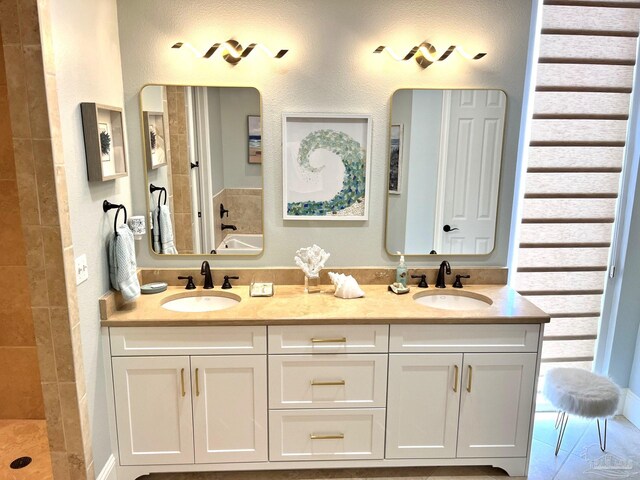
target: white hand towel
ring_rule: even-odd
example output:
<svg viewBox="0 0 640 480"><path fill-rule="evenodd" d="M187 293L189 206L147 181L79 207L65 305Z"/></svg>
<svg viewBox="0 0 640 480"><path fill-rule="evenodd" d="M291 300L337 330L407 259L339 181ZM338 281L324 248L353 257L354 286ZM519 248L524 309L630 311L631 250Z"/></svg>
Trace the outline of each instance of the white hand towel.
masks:
<svg viewBox="0 0 640 480"><path fill-rule="evenodd" d="M154 227L153 232L153 248L156 253L169 254L179 254L174 244L173 228L172 226L171 213L168 206L164 205L155 208L153 212Z"/></svg>
<svg viewBox="0 0 640 480"><path fill-rule="evenodd" d="M137 267L135 253L135 247L133 234L127 224L122 224L117 229L117 233L110 238L108 248L108 255L110 279L112 287L116 290L121 292L122 296L125 301L131 301L137 298L140 294L140 287L137 275Z"/></svg>

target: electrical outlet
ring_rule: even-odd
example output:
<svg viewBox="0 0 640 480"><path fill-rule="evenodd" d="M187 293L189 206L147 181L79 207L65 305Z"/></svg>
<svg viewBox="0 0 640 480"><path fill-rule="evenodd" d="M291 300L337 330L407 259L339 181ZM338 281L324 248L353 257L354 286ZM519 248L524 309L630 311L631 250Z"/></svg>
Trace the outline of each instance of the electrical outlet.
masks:
<svg viewBox="0 0 640 480"><path fill-rule="evenodd" d="M86 254L83 254L75 259L76 283L78 285L87 280L89 276L89 274Z"/></svg>

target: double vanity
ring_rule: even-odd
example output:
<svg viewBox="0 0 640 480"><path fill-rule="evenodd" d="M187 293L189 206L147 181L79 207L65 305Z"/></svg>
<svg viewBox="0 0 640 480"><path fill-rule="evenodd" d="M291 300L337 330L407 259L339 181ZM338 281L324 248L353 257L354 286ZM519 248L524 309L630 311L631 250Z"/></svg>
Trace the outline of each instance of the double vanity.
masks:
<svg viewBox="0 0 640 480"><path fill-rule="evenodd" d="M367 297L347 301L332 296L332 286L317 294L305 294L303 285L277 286L274 297L249 297L249 286L241 285L229 290L188 290L176 285L159 294L142 296L133 305L119 304L117 294L109 293L100 300L112 439L119 480L132 480L146 473L159 472L455 465L494 465L515 476L527 473L543 327L550 317L504 285L471 285L461 289L413 288L408 295L394 295L383 285L361 285Z"/></svg>

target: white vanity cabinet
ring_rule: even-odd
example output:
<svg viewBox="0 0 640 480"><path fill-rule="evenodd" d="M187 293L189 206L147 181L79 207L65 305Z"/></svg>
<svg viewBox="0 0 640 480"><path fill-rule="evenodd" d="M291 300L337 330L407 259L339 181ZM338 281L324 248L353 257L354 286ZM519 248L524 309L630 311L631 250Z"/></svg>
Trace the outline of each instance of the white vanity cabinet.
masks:
<svg viewBox="0 0 640 480"><path fill-rule="evenodd" d="M117 424L120 462L125 465L180 464L193 463L193 431L189 357L182 356L166 357L120 357L112 359L115 406L117 413Z"/></svg>
<svg viewBox="0 0 640 480"><path fill-rule="evenodd" d="M266 327L185 327L182 332L171 332L172 328L111 328L111 350L112 356L112 369L120 465L175 465L201 463L253 462L267 461L267 386ZM147 352L160 353L165 355L143 356ZM198 355L202 353L225 353L225 355ZM193 337L184 337L185 331ZM240 352L252 354L233 355Z"/></svg>
<svg viewBox="0 0 640 480"><path fill-rule="evenodd" d="M387 415L386 458L454 458L456 454L456 445L459 405L460 401L460 370L462 363L462 354L391 354L389 361L389 389Z"/></svg>
<svg viewBox="0 0 640 480"><path fill-rule="evenodd" d="M513 475L525 475L529 456L537 369L539 364L541 324L526 324L397 324L234 326L109 327L104 330L109 380L113 386L112 423L118 480L132 480L148 473L165 472L458 465L494 465Z"/></svg>
<svg viewBox="0 0 640 480"><path fill-rule="evenodd" d="M418 325L392 326L389 368L389 398L387 408L387 433L386 458L478 458L527 457L536 374L539 325L494 325L484 326L492 335L476 335L466 330L470 326ZM421 351L426 353L401 353ZM448 350L452 353L439 353Z"/></svg>
<svg viewBox="0 0 640 480"><path fill-rule="evenodd" d="M462 381L457 457L526 457L528 449L529 432L534 394L536 359L536 353L488 353L484 354L465 354Z"/></svg>
<svg viewBox="0 0 640 480"><path fill-rule="evenodd" d="M387 397L388 325L306 325L269 327L268 332L269 358L269 423L270 462L371 460L384 460L385 410Z"/></svg>

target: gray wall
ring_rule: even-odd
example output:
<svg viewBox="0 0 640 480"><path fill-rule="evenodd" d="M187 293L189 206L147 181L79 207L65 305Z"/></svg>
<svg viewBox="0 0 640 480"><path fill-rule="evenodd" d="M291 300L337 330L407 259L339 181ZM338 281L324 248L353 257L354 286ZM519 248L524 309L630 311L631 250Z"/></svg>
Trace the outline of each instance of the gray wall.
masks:
<svg viewBox="0 0 640 480"><path fill-rule="evenodd" d="M389 252L405 251L407 195L407 187L409 180L409 161L411 150L410 145L412 109L412 90L399 90L393 94L391 123L403 125L402 148L402 156L400 160L400 194L388 194L388 210L387 214L389 219L386 232L386 247Z"/></svg>
<svg viewBox="0 0 640 480"><path fill-rule="evenodd" d="M113 229L113 211L106 215L102 209L103 199L125 204L129 214L142 213L145 207L140 203L137 210L131 208L129 177L106 182L88 182L87 178L80 106L80 102L93 102L113 106L123 107L123 95L117 23L116 4L114 0L58 0L50 3L52 26L51 34L55 52L56 79L61 121L72 235L75 255L87 254L89 279L77 287L81 335L95 467L96 472L100 471L111 453L106 402L104 371L101 343L98 298L110 289L106 253L106 242ZM125 123L139 125L139 112L125 112ZM135 157L128 156L128 163L143 163L139 148ZM138 177L136 186L143 197L144 177ZM139 127L135 132L139 145L141 136Z"/></svg>
<svg viewBox="0 0 640 480"><path fill-rule="evenodd" d="M529 38L531 0L450 0L430 3L426 9L422 0L369 1L365 0L309 2L276 0L268 2L241 0L232 4L220 1L121 0L117 3L123 71L125 104L128 117L129 146L133 202L136 209L142 209L145 201L141 159L140 126L136 120L140 88L147 83L254 86L262 93L265 239L267 247L261 256L243 259L218 257L213 260L217 266L291 266L295 249L316 242L332 254L329 266L394 265L398 259L388 255L384 248L389 110L391 94L400 87L443 88L489 88L505 90L508 100L504 155L501 182L496 247L492 254L476 257L449 257L454 264L506 266L525 70ZM364 113L372 115L373 125L369 197L370 219L365 222L282 221L282 167L281 133L283 112ZM387 56L370 53L380 44L389 44L403 52L427 36L442 51L455 41L470 51L485 51L489 54L479 62L470 62L456 55L423 71L413 62L399 64ZM245 43L258 40L273 49L288 48L290 52L281 60L272 60L258 50L232 68L218 57L208 60L197 59L189 51L168 48L177 40L188 41L201 49L231 37ZM197 266L202 259L154 258L146 245L137 258L140 266ZM410 263L434 266L438 258L423 256Z"/></svg>
<svg viewBox="0 0 640 480"><path fill-rule="evenodd" d="M260 115L260 93L254 88L225 88L220 90L220 107L222 122L222 143L224 167L224 188L262 188L262 164L248 164L248 115Z"/></svg>
<svg viewBox="0 0 640 480"><path fill-rule="evenodd" d="M421 252L428 254L433 248L436 194L438 178L438 170L440 159L440 144L442 124L442 107L443 95L442 91L417 90L413 94L411 134L411 153L409 163L407 221L405 250L410 253Z"/></svg>

